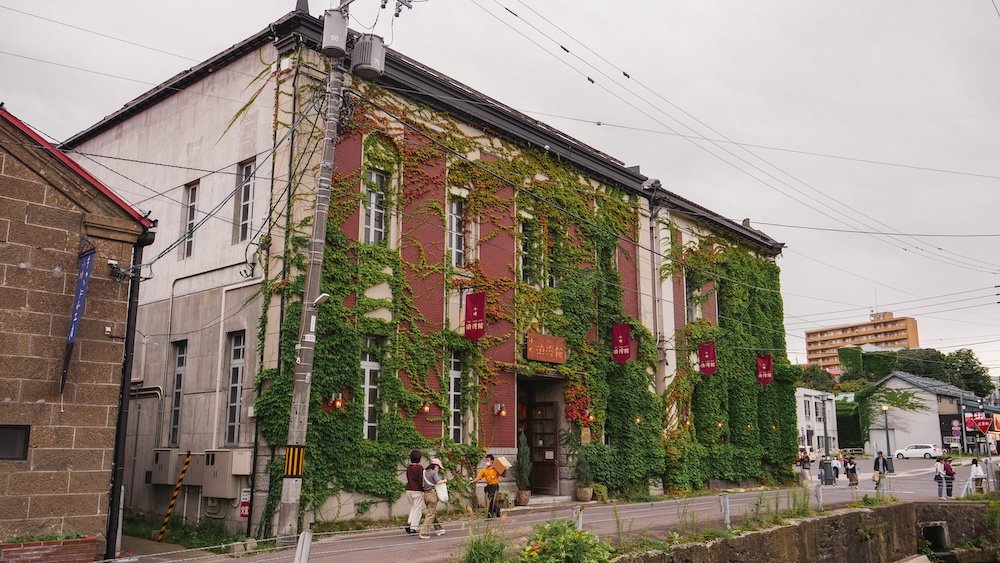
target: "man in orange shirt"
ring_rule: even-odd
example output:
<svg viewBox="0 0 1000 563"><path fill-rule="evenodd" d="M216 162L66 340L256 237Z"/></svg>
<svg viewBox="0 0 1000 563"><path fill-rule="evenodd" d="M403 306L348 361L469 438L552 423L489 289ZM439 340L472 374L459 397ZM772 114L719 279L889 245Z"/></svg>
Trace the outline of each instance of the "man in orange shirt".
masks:
<svg viewBox="0 0 1000 563"><path fill-rule="evenodd" d="M485 458L486 465L471 482L473 484L483 479L487 480L486 481L485 493L488 501L488 513L487 518L499 518L500 514L500 509L498 503L496 502L499 489L499 483L501 474L493 467L495 459L493 455L489 454Z"/></svg>

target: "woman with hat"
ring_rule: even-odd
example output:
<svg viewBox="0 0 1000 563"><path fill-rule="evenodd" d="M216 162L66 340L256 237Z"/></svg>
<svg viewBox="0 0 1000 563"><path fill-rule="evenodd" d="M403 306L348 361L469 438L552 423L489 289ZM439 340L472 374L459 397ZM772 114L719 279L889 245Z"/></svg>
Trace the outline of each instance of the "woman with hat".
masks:
<svg viewBox="0 0 1000 563"><path fill-rule="evenodd" d="M439 458L432 458L430 463L423 474L423 498L425 509L423 523L421 527L419 537L422 539L429 539L431 526L433 524L436 535L443 535L446 531L437 521L436 516L436 512L439 501L435 486L442 483L446 483L446 481L440 477L439 471L441 470L442 464Z"/></svg>

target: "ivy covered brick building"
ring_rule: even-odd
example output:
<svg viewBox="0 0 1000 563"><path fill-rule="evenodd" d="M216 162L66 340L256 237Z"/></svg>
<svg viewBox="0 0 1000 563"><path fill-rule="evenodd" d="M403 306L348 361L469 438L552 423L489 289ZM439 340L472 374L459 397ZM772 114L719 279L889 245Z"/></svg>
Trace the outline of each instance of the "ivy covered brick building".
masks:
<svg viewBox="0 0 1000 563"><path fill-rule="evenodd" d="M537 494L569 495L574 481L559 436L569 431L585 442L597 478L619 493L647 490L650 480L662 482L672 444L691 456L704 455L694 428L684 426L719 382L740 381L744 372L726 371L705 384L682 374L688 355L673 352L688 330L724 332L727 284L698 261L707 248L733 248L733 260L746 260L751 279L759 268L771 277L732 284L777 284L777 242L670 193L623 163L392 50L383 76L372 83L353 79L337 148L322 288L332 298L320 306L303 493L309 520L403 514L401 463L412 446L437 453L452 470L470 474L484 452L515 456L519 430L528 438L534 463L532 487ZM109 166L164 196L147 199L166 231L176 233L178 246L164 236L151 253L161 255L141 296L137 414L129 424L135 449L125 502L136 509L158 511L165 504L180 453L195 453L186 517L225 519L231 527L256 525L266 535L277 507L299 319L303 256L319 168L326 60L318 51L322 22L298 9L247 40L164 83L67 142L75 149L108 156ZM709 307L702 299L689 322L675 288L682 253L704 276L687 275L704 296L719 288L718 323L698 320ZM468 294L486 295L486 334L475 342L463 329ZM611 327L627 327L630 337L623 363L612 360ZM775 293L752 304L776 313L780 331L780 297ZM238 500L243 489L252 491L248 515L240 516ZM729 443L727 434L704 434L712 443ZM783 338L774 337L766 346L783 349ZM702 486L693 475L679 486Z"/></svg>

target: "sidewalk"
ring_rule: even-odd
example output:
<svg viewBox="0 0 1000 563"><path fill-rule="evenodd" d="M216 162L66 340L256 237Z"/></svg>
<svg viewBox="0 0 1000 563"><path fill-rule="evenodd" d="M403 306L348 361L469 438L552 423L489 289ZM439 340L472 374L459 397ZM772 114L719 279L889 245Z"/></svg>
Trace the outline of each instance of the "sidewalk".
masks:
<svg viewBox="0 0 1000 563"><path fill-rule="evenodd" d="M120 558L131 557L140 557L141 562L159 562L189 560L195 558L205 558L208 562L223 555L203 550L192 550L180 545L123 535Z"/></svg>

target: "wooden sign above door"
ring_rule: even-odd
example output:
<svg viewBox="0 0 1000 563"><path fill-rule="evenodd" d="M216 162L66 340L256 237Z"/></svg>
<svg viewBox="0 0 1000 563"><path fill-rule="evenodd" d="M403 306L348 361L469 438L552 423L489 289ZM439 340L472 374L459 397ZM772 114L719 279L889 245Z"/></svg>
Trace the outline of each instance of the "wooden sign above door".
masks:
<svg viewBox="0 0 1000 563"><path fill-rule="evenodd" d="M566 348L565 339L561 337L529 332L527 336L526 356L528 360L532 360L550 363L563 364L566 362Z"/></svg>

